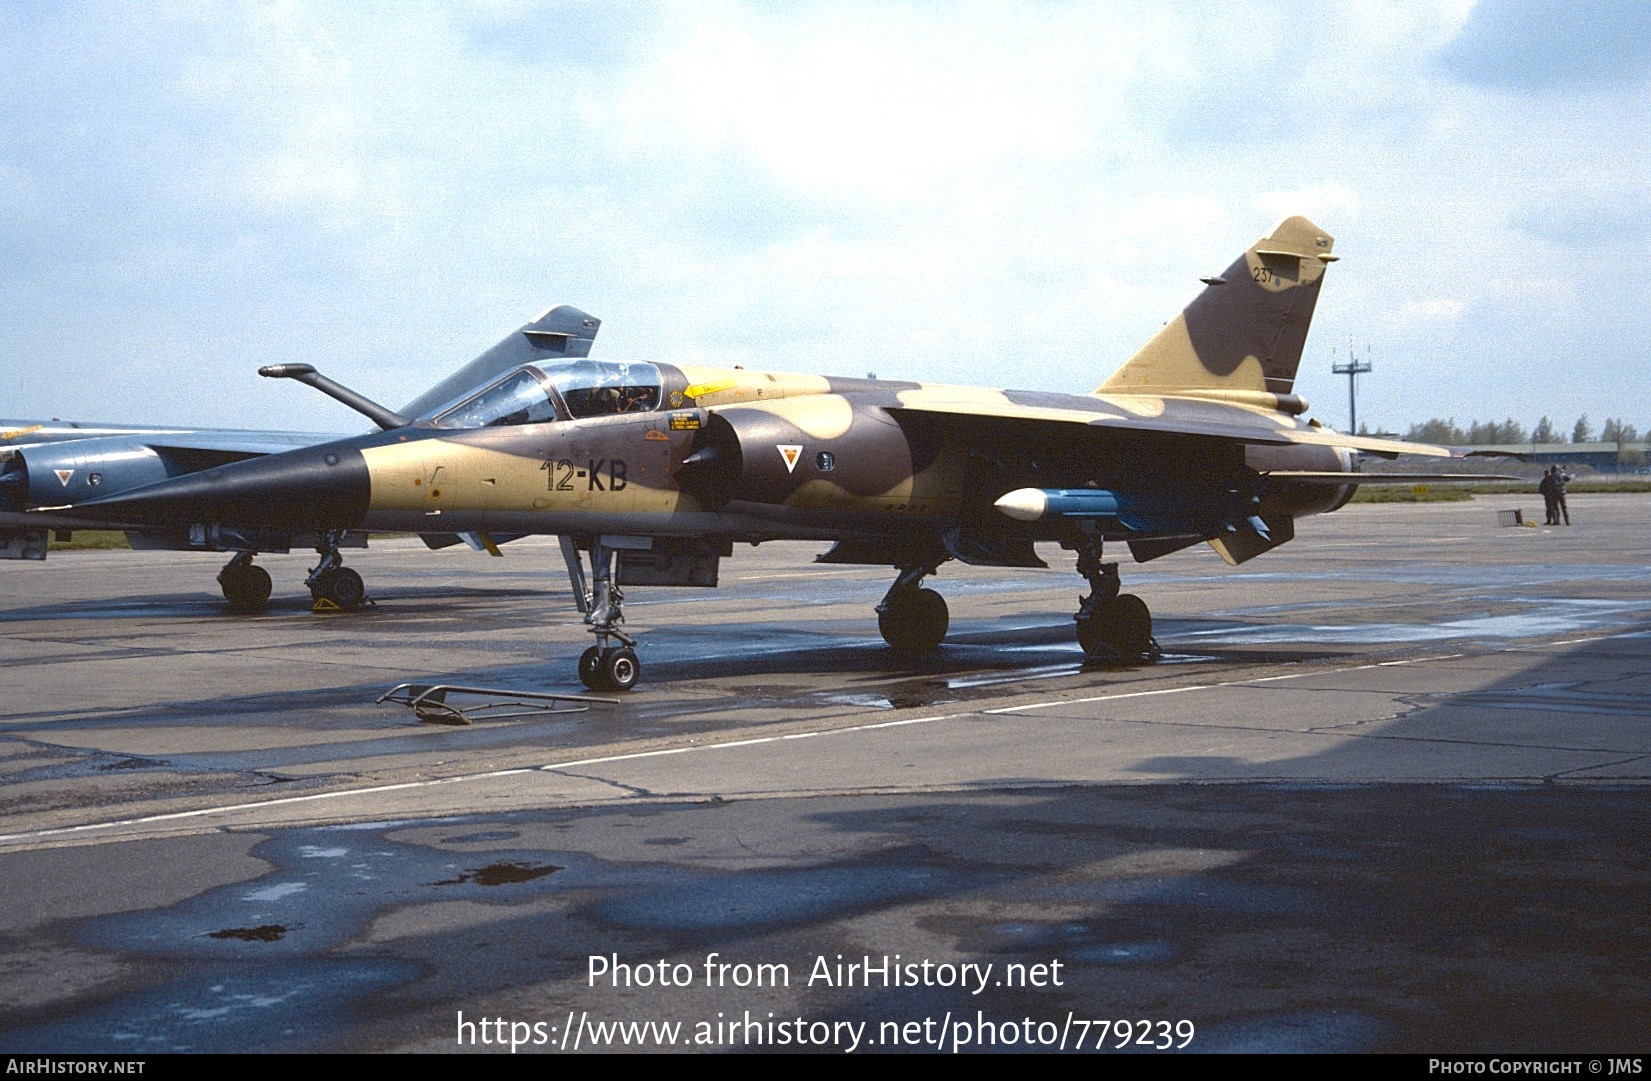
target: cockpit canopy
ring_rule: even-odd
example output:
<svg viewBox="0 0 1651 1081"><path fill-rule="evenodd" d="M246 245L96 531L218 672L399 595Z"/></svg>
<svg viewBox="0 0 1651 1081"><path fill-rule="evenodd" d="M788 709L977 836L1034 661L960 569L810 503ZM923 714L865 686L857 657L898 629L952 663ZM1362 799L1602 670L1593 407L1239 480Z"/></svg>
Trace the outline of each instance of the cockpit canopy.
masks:
<svg viewBox="0 0 1651 1081"><path fill-rule="evenodd" d="M429 422L439 428L462 429L525 424L651 411L660 405L662 380L660 369L651 363L603 361L583 359L552 365L525 365L432 414Z"/></svg>

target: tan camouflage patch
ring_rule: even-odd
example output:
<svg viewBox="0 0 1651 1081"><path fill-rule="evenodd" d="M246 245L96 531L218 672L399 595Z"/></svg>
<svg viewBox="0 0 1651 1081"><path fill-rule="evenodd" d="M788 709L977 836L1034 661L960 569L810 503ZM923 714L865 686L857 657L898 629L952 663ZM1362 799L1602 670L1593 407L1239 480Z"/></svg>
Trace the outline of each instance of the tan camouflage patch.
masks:
<svg viewBox="0 0 1651 1081"><path fill-rule="evenodd" d="M829 379L822 376L804 374L693 366L681 367L690 384L683 393L701 407L741 404L798 396L824 394L830 391Z"/></svg>
<svg viewBox="0 0 1651 1081"><path fill-rule="evenodd" d="M842 396L833 394L818 394L810 397L795 397L769 403L757 403L757 408L783 418L816 442L838 439L847 433L855 417L855 410L852 404Z"/></svg>

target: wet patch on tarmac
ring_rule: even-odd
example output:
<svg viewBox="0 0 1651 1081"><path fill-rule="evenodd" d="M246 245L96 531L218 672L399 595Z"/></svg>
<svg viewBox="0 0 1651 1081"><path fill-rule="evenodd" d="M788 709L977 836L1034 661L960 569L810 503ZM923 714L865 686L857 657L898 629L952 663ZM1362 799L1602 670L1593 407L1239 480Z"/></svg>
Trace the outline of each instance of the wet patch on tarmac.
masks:
<svg viewBox="0 0 1651 1081"><path fill-rule="evenodd" d="M824 704L852 706L865 709L888 710L911 709L950 704L961 699L945 696L946 686L932 683L922 683L914 686L910 685L881 693L832 693L797 696L805 701L810 698Z"/></svg>
<svg viewBox="0 0 1651 1081"><path fill-rule="evenodd" d="M462 845L495 843L517 839L520 835L520 831L510 830L489 830L445 838L441 839L444 844Z"/></svg>
<svg viewBox="0 0 1651 1081"><path fill-rule="evenodd" d="M40 1053L145 1055L181 1052L216 1053L317 1050L327 1047L329 1040L348 1032L353 1020L345 1008L419 976L419 967L397 961L306 958L274 962L247 962L201 971L198 965L180 965L159 985L112 999L69 1018L10 1029L6 1034L8 1045Z"/></svg>
<svg viewBox="0 0 1651 1081"><path fill-rule="evenodd" d="M500 862L472 870L463 871L455 877L430 883L434 886L464 885L470 882L483 887L491 887L532 881L563 869L558 865L517 862Z"/></svg>
<svg viewBox="0 0 1651 1081"><path fill-rule="evenodd" d="M867 906L878 907L956 892L968 876L897 859L868 862L755 871L733 874L697 873L680 867L654 872L648 890L628 890L593 907L591 916L605 924L658 933L724 933L740 929L773 929L812 923L853 912Z"/></svg>
<svg viewBox="0 0 1651 1081"><path fill-rule="evenodd" d="M285 926L274 924L268 924L253 928L229 928L207 933L207 937L217 939L233 939L243 941L273 942L283 938L287 931Z"/></svg>
<svg viewBox="0 0 1651 1081"><path fill-rule="evenodd" d="M92 767L103 772L150 769L165 766L165 763L138 758L127 757L111 762L102 763Z"/></svg>
<svg viewBox="0 0 1651 1081"><path fill-rule="evenodd" d="M1000 925L989 929L990 937L981 944L982 951L988 953L1044 953L1078 963L1098 965L1162 964L1171 960L1177 952L1174 943L1166 940L1120 941L1106 937L1109 932L1115 934L1118 928L1102 929L1083 923L1044 923L1023 922Z"/></svg>
<svg viewBox="0 0 1651 1081"><path fill-rule="evenodd" d="M1513 639L1555 637L1616 627L1645 611L1643 603L1596 600L1560 600L1549 598L1530 601L1520 612L1488 613L1468 618L1415 623L1368 622L1356 624L1232 623L1225 626L1183 632L1183 637L1211 641L1230 641L1247 645L1305 641L1352 644L1402 643L1408 645L1469 639Z"/></svg>
<svg viewBox="0 0 1651 1081"><path fill-rule="evenodd" d="M219 887L165 908L135 911L85 920L73 935L85 947L130 958L136 972L148 975L66 1021L20 1015L3 1027L6 1044L36 1050L120 1053L322 1048L365 995L385 992L423 974L422 965L396 960L339 957L338 952L389 908L430 901L438 879L445 895L493 904L515 904L543 888L566 863L549 864L536 852L502 849L483 867L459 868L450 852L388 839L386 833L404 824L380 823L368 826L283 831L253 847L253 854L273 867L259 878ZM478 836L510 834L510 830L482 830Z"/></svg>

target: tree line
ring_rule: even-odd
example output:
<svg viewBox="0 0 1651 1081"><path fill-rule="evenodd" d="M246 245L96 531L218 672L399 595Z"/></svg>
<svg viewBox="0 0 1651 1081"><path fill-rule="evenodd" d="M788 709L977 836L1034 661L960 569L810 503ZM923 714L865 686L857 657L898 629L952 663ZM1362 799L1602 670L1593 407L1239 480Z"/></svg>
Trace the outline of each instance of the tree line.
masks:
<svg viewBox="0 0 1651 1081"><path fill-rule="evenodd" d="M1568 440L1547 416L1543 416L1535 427L1528 430L1512 418L1502 421L1472 422L1465 428L1457 425L1454 419L1433 419L1410 426L1402 438L1411 441L1456 445L1613 442L1628 443L1640 442L1639 429L1619 418L1608 418L1596 436L1586 413L1573 424Z"/></svg>

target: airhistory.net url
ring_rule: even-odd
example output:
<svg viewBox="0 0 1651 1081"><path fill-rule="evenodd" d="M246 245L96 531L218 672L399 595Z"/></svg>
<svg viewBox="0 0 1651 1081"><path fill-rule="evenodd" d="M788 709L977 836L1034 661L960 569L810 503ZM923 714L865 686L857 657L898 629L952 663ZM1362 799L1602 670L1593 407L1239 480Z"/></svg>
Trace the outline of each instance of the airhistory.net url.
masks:
<svg viewBox="0 0 1651 1081"><path fill-rule="evenodd" d="M952 1016L905 1021L810 1021L802 1017L754 1016L749 1010L731 1018L720 1011L714 1020L683 1021L593 1020L587 1011L570 1011L562 1023L516 1021L497 1017L468 1020L458 1010L456 1042L462 1047L571 1051L617 1048L835 1048L849 1054L862 1049L926 1049L953 1053L980 1048L1031 1048L1072 1051L1129 1049L1180 1050L1191 1044L1196 1032L1192 1021L1112 1020L1081 1019L1068 1012L1063 1022L1030 1019L993 1021L977 1010L973 1019Z"/></svg>

